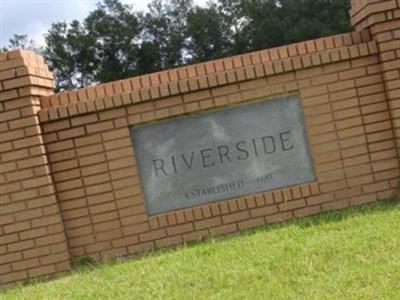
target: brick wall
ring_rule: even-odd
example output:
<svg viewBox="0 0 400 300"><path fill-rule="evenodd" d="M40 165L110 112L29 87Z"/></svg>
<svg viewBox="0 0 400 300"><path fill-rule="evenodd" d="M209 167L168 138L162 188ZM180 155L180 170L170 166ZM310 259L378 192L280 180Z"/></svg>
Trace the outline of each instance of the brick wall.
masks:
<svg viewBox="0 0 400 300"><path fill-rule="evenodd" d="M0 274L2 284L68 269L68 259L87 255L98 261L111 257L134 254L141 251L198 240L203 237L231 233L248 228L375 201L392 195L398 190L400 119L400 42L400 1L354 1L352 13L353 22L358 31L218 60L95 86L75 91L51 95L52 82L41 58L27 52L11 52L0 57L0 165L4 171L0 175L0 235ZM295 93L300 96L316 175L315 182L152 216L146 210L129 130L130 126L182 115ZM28 73L20 72L18 66L24 66ZM36 255L33 259L26 254L34 251Z"/></svg>
<svg viewBox="0 0 400 300"><path fill-rule="evenodd" d="M359 10L352 11L352 18L354 26L361 30L369 30L374 40L376 41L379 52L379 57L382 68L382 72L388 104L390 108L397 147L399 152L400 146L400 57L400 0L383 1L371 0L365 0L360 6Z"/></svg>
<svg viewBox="0 0 400 300"><path fill-rule="evenodd" d="M49 95L53 88L53 80L44 63L43 58L31 53L19 51L0 53L0 230L0 285L4 286L12 282L55 273L69 268L69 257L64 229L47 159L37 113L40 109L40 97Z"/></svg>

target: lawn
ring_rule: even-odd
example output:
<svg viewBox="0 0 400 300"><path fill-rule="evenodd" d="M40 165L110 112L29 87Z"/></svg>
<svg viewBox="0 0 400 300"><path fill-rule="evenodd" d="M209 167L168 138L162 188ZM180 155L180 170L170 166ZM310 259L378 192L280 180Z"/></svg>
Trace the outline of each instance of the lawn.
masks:
<svg viewBox="0 0 400 300"><path fill-rule="evenodd" d="M136 259L107 262L96 266L77 269L56 280L31 284L8 290L0 294L0 299L136 299L316 299L400 299L400 201L391 199L372 205L328 213L283 224L268 226L227 238L219 238L177 248L153 252Z"/></svg>

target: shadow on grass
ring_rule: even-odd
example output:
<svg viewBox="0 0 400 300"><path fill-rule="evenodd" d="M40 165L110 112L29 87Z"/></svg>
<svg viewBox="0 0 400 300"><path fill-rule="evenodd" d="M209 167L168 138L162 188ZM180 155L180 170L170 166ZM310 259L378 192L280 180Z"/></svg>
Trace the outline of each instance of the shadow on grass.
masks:
<svg viewBox="0 0 400 300"><path fill-rule="evenodd" d="M222 236L206 237L200 240L159 249L152 250L140 253L133 256L114 258L110 258L102 262L96 263L86 256L76 260L72 272L76 271L81 272L89 271L96 267L103 265L107 265L117 264L121 262L134 259L135 260L142 260L151 257L155 257L173 252L183 247L188 248L194 247L202 243L219 242L226 241L237 236L251 236L261 231L267 232L291 226L297 226L300 228L307 228L320 225L327 224L334 222L340 222L353 217L361 215L371 214L379 212L391 211L396 208L400 208L400 197L393 197L387 199L354 207L347 208L327 212L323 212L316 215L294 219L279 223L269 224L255 228Z"/></svg>
<svg viewBox="0 0 400 300"><path fill-rule="evenodd" d="M296 223L300 227L305 227L305 228L313 226L335 222L339 222L356 216L377 213L375 212L380 212L391 211L396 208L400 208L400 197L394 197L367 204L360 206L345 208L340 210L336 210L327 212L323 212L319 214L314 216L296 219L288 222L289 223Z"/></svg>
<svg viewBox="0 0 400 300"><path fill-rule="evenodd" d="M400 209L400 199L398 196L365 205L327 212L323 212L317 215L295 219L279 223L271 224L224 236L208 237L197 241L155 250L145 252L128 257L110 258L102 262L96 262L88 256L83 256L72 260L72 270L61 273L51 277L46 277L27 281L16 286L15 288L24 287L46 282L50 279L58 279L67 277L79 273L80 274L93 271L96 268L115 265L128 260L142 260L151 257L157 257L166 254L171 253L184 247L189 248L193 247L201 243L220 242L226 241L234 236L251 236L261 231L266 232L294 226L301 228L307 228L335 222L339 222L356 216L376 213L390 211L394 209ZM0 290L0 294L4 291Z"/></svg>

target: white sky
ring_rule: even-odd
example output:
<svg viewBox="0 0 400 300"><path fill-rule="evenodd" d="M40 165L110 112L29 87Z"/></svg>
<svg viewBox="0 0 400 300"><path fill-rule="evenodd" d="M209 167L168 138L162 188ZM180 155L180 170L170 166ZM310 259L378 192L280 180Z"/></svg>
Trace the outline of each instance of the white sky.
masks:
<svg viewBox="0 0 400 300"><path fill-rule="evenodd" d="M43 34L49 29L51 23L65 20L68 22L74 19L82 20L89 12L95 8L97 0L0 0L0 46L6 46L10 37L14 34L28 34L29 37L35 40L38 44L42 44L44 40ZM146 10L148 4L152 0L122 0L122 2L133 6L134 10ZM204 5L208 0L193 0L197 5Z"/></svg>

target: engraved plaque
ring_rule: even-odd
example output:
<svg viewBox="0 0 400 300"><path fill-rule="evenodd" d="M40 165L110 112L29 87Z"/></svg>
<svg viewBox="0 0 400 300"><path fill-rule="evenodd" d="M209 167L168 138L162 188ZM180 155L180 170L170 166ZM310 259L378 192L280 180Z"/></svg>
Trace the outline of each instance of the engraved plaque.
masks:
<svg viewBox="0 0 400 300"><path fill-rule="evenodd" d="M249 103L166 120L155 123L132 127L131 132L139 173L144 193L146 206L150 215L194 206L216 201L270 190L290 186L315 180L313 165L308 146L300 100L297 95Z"/></svg>

